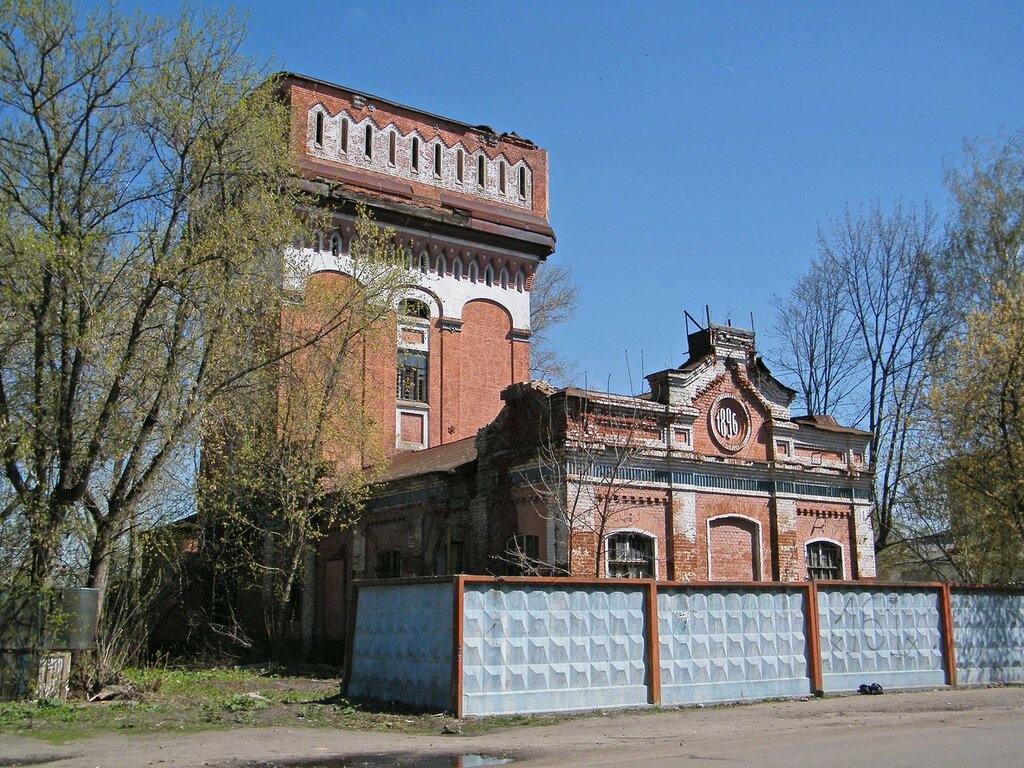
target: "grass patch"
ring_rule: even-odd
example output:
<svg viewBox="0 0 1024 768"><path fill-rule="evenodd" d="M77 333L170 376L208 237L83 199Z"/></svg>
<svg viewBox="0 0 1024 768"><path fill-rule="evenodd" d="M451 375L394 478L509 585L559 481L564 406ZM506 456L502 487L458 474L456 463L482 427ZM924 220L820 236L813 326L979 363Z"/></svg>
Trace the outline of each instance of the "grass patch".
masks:
<svg viewBox="0 0 1024 768"><path fill-rule="evenodd" d="M102 731L129 730L141 733L191 731L242 726L286 727L305 726L420 733L439 733L453 718L384 705L359 706L340 696L340 679L323 674L328 670L318 670L319 678L303 674L289 674L277 668L209 669L158 668L125 669L116 699L90 702L26 702L0 704L0 733L15 733L61 743Z"/></svg>

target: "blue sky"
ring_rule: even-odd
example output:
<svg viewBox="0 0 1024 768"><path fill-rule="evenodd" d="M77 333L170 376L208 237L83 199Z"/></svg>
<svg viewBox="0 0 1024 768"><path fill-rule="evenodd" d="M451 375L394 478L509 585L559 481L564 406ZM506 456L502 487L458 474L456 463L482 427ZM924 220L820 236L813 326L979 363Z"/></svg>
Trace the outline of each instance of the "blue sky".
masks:
<svg viewBox="0 0 1024 768"><path fill-rule="evenodd" d="M678 364L686 357L684 310L700 318L709 303L714 321L748 326L752 312L762 352L770 350L771 296L785 293L815 253L817 227L849 205L931 202L940 214L945 211L944 168L958 163L964 138L992 136L1024 128L1024 2L797 3L607 2L266 2L235 5L249 16L249 53L273 59L274 68L297 71L474 124L483 123L530 138L550 152L552 221L559 239L555 261L573 267L582 303L575 319L555 335L561 347L579 362L579 383L621 391L640 390L642 374ZM146 12L173 16L178 4L143 3Z"/></svg>

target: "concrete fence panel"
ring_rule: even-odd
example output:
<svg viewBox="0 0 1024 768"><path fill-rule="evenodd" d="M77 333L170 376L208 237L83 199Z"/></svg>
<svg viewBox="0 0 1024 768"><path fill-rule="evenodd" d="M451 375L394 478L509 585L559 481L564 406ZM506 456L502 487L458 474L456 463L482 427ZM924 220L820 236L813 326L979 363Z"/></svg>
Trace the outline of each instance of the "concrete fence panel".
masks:
<svg viewBox="0 0 1024 768"><path fill-rule="evenodd" d="M1024 592L1004 591L958 590L954 588L951 601L955 643L957 680L959 684L1024 683Z"/></svg>
<svg viewBox="0 0 1024 768"><path fill-rule="evenodd" d="M946 681L941 623L942 588L918 588L838 586L823 586L818 588L821 655L824 689L828 692L855 691L862 684L878 683L886 687L908 688L945 685Z"/></svg>
<svg viewBox="0 0 1024 768"><path fill-rule="evenodd" d="M386 701L398 701L439 711L450 709L452 698L452 663L454 602L452 581L420 583L382 583L360 586L357 599L357 614L347 692L350 696Z"/></svg>
<svg viewBox="0 0 1024 768"><path fill-rule="evenodd" d="M683 704L803 695L810 691L805 633L806 590L780 588L690 588L661 586L658 592L658 606L662 704Z"/></svg>
<svg viewBox="0 0 1024 768"><path fill-rule="evenodd" d="M463 714L488 714L578 710L642 705L648 702L645 644L645 587L620 585L610 582L601 585L500 583L466 583L464 595L462 692Z"/></svg>
<svg viewBox="0 0 1024 768"><path fill-rule="evenodd" d="M956 588L940 584L894 585L838 582L770 584L676 584L639 580L464 577L358 582L346 690L353 697L397 701L434 710L453 710L458 716L590 710L664 704L673 705L807 695L811 692L845 692L875 682L891 689L967 684L1024 683L1024 589Z"/></svg>

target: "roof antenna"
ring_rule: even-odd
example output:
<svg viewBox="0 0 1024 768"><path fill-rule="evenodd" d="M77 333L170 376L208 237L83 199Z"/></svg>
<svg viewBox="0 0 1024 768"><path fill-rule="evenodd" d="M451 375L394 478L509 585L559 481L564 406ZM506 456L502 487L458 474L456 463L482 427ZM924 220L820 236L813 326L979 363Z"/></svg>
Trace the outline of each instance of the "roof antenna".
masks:
<svg viewBox="0 0 1024 768"><path fill-rule="evenodd" d="M750 328L752 332L755 332L755 328L753 312L751 310L750 315Z"/></svg>
<svg viewBox="0 0 1024 768"><path fill-rule="evenodd" d="M705 305L707 323L707 327L710 328L711 322L711 315L709 303Z"/></svg>

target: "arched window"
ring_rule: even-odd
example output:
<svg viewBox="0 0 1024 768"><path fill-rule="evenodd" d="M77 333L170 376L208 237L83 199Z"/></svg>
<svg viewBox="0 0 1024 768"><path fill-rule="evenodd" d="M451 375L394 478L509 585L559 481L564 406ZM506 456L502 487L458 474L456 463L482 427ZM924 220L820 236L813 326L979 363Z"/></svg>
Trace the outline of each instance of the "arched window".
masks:
<svg viewBox="0 0 1024 768"><path fill-rule="evenodd" d="M641 533L631 532L621 532L609 536L606 543L607 560L608 566L607 571L610 578L655 578L654 557L654 539Z"/></svg>
<svg viewBox="0 0 1024 768"><path fill-rule="evenodd" d="M515 281L516 289L517 291L522 292L525 290L525 279L523 274L520 270L516 275Z"/></svg>
<svg viewBox="0 0 1024 768"><path fill-rule="evenodd" d="M401 552L397 550L391 549L379 552L377 556L376 573L376 577L379 579L397 578L401 576Z"/></svg>
<svg viewBox="0 0 1024 768"><path fill-rule="evenodd" d="M314 239L314 251L319 253L325 250L324 239L322 233L317 233Z"/></svg>
<svg viewBox="0 0 1024 768"><path fill-rule="evenodd" d="M461 280L463 276L463 267L461 259L457 256L453 263L452 268L452 275L455 280Z"/></svg>
<svg viewBox="0 0 1024 768"><path fill-rule="evenodd" d="M485 160L484 155L478 155L477 164L477 183L481 188L485 187L486 176L485 169Z"/></svg>
<svg viewBox="0 0 1024 768"><path fill-rule="evenodd" d="M317 146L322 146L324 137L324 117L323 113L318 111L315 117L315 124L314 141Z"/></svg>
<svg viewBox="0 0 1024 768"><path fill-rule="evenodd" d="M500 284L501 288L505 289L509 289L509 274L507 268L503 268L500 273Z"/></svg>
<svg viewBox="0 0 1024 768"><path fill-rule="evenodd" d="M527 178L525 166L521 166L518 173L519 181L519 194L520 198L525 199L526 197L526 180Z"/></svg>
<svg viewBox="0 0 1024 768"><path fill-rule="evenodd" d="M367 159L372 159L373 155L373 125L367 124L364 131L364 154Z"/></svg>
<svg viewBox="0 0 1024 768"><path fill-rule="evenodd" d="M493 286L494 282L494 276L493 269L491 265L487 265L485 269L484 276L484 281L487 286Z"/></svg>
<svg viewBox="0 0 1024 768"><path fill-rule="evenodd" d="M499 163L499 190L503 195L506 190L506 164L504 160Z"/></svg>
<svg viewBox="0 0 1024 768"><path fill-rule="evenodd" d="M843 578L843 563L841 546L827 541L815 541L807 544L806 548L807 568L807 580L838 580Z"/></svg>
<svg viewBox="0 0 1024 768"><path fill-rule="evenodd" d="M418 265L419 271L425 275L429 270L429 258L426 250L420 254Z"/></svg>
<svg viewBox="0 0 1024 768"><path fill-rule="evenodd" d="M391 130L389 134L389 163L392 167L396 164L397 152L397 137L395 131Z"/></svg>
<svg viewBox="0 0 1024 768"><path fill-rule="evenodd" d="M464 152L461 148L457 150L456 159L456 177L458 182L463 182L464 178Z"/></svg>
<svg viewBox="0 0 1024 768"><path fill-rule="evenodd" d="M410 317L420 319L430 319L430 310L428 305L424 301L409 298L402 301L399 306L399 315L406 317Z"/></svg>
<svg viewBox="0 0 1024 768"><path fill-rule="evenodd" d="M412 139L411 158L410 162L411 164L411 170L414 172L418 172L419 168L419 157L420 145L419 138L414 136Z"/></svg>
<svg viewBox="0 0 1024 768"><path fill-rule="evenodd" d="M539 564L539 539L536 535L522 534L517 534L507 540L504 553L506 575L536 575Z"/></svg>
<svg viewBox="0 0 1024 768"><path fill-rule="evenodd" d="M468 278L470 282L476 282L479 280L479 276L478 267L475 261L471 261L468 270Z"/></svg>
<svg viewBox="0 0 1024 768"><path fill-rule="evenodd" d="M331 255L336 257L340 255L342 249L341 240L340 236L336 233L331 236Z"/></svg>
<svg viewBox="0 0 1024 768"><path fill-rule="evenodd" d="M439 276L444 276L447 271L447 262L445 257L443 254L439 254L437 258L436 265L436 271Z"/></svg>
<svg viewBox="0 0 1024 768"><path fill-rule="evenodd" d="M347 118L343 118L341 126L341 136L340 149L341 153L346 154L348 153L349 134L349 121Z"/></svg>
<svg viewBox="0 0 1024 768"><path fill-rule="evenodd" d="M434 175L440 177L442 170L442 150L441 143L439 142L434 145L434 167L433 169Z"/></svg>

